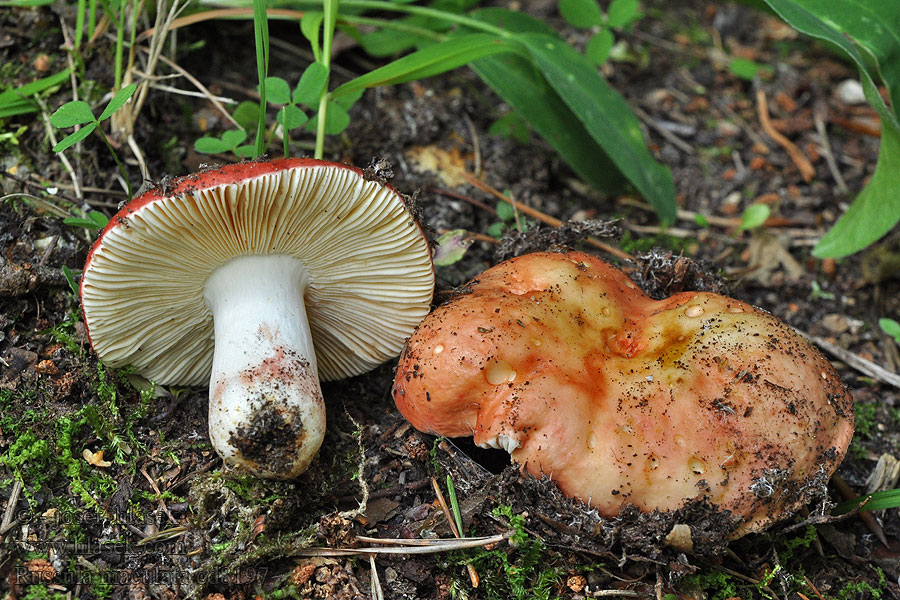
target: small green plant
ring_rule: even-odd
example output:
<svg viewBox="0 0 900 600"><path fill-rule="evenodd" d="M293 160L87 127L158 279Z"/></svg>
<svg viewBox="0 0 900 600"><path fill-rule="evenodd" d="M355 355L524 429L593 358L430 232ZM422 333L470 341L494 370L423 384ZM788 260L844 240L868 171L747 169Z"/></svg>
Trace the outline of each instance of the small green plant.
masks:
<svg viewBox="0 0 900 600"><path fill-rule="evenodd" d="M375 57L411 52L330 90L327 76L314 115L302 126L315 131L315 157L322 158L325 135L343 130L349 122L348 108L366 89L424 79L468 64L511 108L514 114L547 140L580 177L600 190L621 191L626 180L652 204L660 219L671 224L675 219L675 191L671 172L653 158L645 142L638 119L623 98L602 77L593 62L566 43L543 22L519 12L494 7L473 9L474 0L434 0L428 5L380 0L342 0L339 11L337 0L288 0L284 5L301 9L322 5L322 13L306 10L300 30L310 43L316 60L329 75L331 48L335 26L358 40L363 48ZM260 109L254 156L265 152L265 105L271 100L267 84L268 44L263 0L253 0L260 90ZM617 0L604 17L607 27L625 27L640 15L636 0ZM294 109L281 109L282 119L296 125L299 113ZM299 99L281 94L279 105L296 107ZM405 16L393 20L383 17L391 13L401 13ZM218 145L239 147L240 141Z"/></svg>
<svg viewBox="0 0 900 600"><path fill-rule="evenodd" d="M614 0L610 3L606 14L602 11L598 3L594 0L560 0L558 7L560 13L566 21L575 27L595 30L585 49L585 55L594 65L603 65L611 56L620 56L624 54L621 48L616 52L615 31L627 30L642 17L638 0Z"/></svg>
<svg viewBox="0 0 900 600"><path fill-rule="evenodd" d="M101 122L108 119L125 104L134 93L137 87L135 83L121 89L113 96L99 116L95 117L88 102L78 100L74 100L60 106L50 117L50 122L54 127L63 128L82 126L79 130L67 136L53 147L53 152L62 152L85 138L96 131L112 155L122 175L128 189L128 197L132 197L131 185L126 171L110 141L102 129Z"/></svg>
<svg viewBox="0 0 900 600"><path fill-rule="evenodd" d="M770 216L771 210L768 205L760 203L753 203L745 208L742 214L741 221L738 230L743 231L757 228L763 226L766 221Z"/></svg>
<svg viewBox="0 0 900 600"><path fill-rule="evenodd" d="M834 300L836 295L832 292L824 291L820 284L816 280L812 280L810 284L811 288L809 296L811 300Z"/></svg>
<svg viewBox="0 0 900 600"><path fill-rule="evenodd" d="M893 319L887 318L881 318L878 323L883 332L891 336L898 345L900 345L900 323Z"/></svg>
<svg viewBox="0 0 900 600"><path fill-rule="evenodd" d="M211 136L205 136L196 140L194 146L195 150L199 153L213 154L229 152L233 152L240 157L248 157L253 155L253 146L241 144L247 139L247 131L241 128L224 131L219 137Z"/></svg>
<svg viewBox="0 0 900 600"><path fill-rule="evenodd" d="M84 217L70 217L63 219L63 223L70 226L81 227L95 231L103 229L108 224L108 217L104 214L98 211L88 211Z"/></svg>
<svg viewBox="0 0 900 600"><path fill-rule="evenodd" d="M487 233L496 238L502 237L504 231L510 229L514 229L520 232L524 232L531 228L535 223L521 216L515 209L511 203L501 200L497 202L496 211L497 216L500 220L494 223L488 228Z"/></svg>
<svg viewBox="0 0 900 600"><path fill-rule="evenodd" d="M729 69L731 73L740 78L749 81L753 81L757 76L762 75L770 76L774 74L774 68L769 65L764 65L748 59L738 58L733 58L729 63Z"/></svg>
<svg viewBox="0 0 900 600"><path fill-rule="evenodd" d="M842 589L837 592L836 600L852 600L858 598L870 598L874 600L879 600L886 589L886 577L881 568L873 567L879 579L877 587L872 585L866 581L847 582Z"/></svg>
<svg viewBox="0 0 900 600"><path fill-rule="evenodd" d="M696 588L703 592L708 596L710 600L726 600L730 598L740 597L737 581L729 574L714 568L708 568L708 569L692 575L688 575L684 580L685 584Z"/></svg>

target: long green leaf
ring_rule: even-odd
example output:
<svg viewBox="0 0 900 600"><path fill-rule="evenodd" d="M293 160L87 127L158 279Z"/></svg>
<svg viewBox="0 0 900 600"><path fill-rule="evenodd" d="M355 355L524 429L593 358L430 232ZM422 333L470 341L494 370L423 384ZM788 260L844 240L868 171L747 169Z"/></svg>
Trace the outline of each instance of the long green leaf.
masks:
<svg viewBox="0 0 900 600"><path fill-rule="evenodd" d="M508 54L483 58L472 64L472 69L541 136L547 141L567 164L585 181L597 189L607 192L622 191L625 180L605 151L588 133L580 121L547 82L529 58ZM470 16L513 33L534 33L554 35L554 31L544 22L522 13L500 8L485 8L472 12Z"/></svg>
<svg viewBox="0 0 900 600"><path fill-rule="evenodd" d="M258 76L258 86L260 97L255 146L255 157L263 154L265 150L266 102L266 79L268 71L269 51L268 19L266 9L266 0L253 0L253 12L254 34Z"/></svg>
<svg viewBox="0 0 900 600"><path fill-rule="evenodd" d="M516 38L526 46L540 71L598 144L603 147L621 172L653 206L658 216L665 222L674 223L676 216L675 188L670 170L655 160L648 149L638 120L622 96L609 85L587 59L558 37L541 34L521 34Z"/></svg>
<svg viewBox="0 0 900 600"><path fill-rule="evenodd" d="M7 90L0 94L0 110L12 106L18 106L22 101L27 99L34 94L39 93L64 82L69 77L70 71L68 68L44 78L26 84L18 88Z"/></svg>
<svg viewBox="0 0 900 600"><path fill-rule="evenodd" d="M859 510L863 511L880 510L900 507L900 489L891 489L877 492L842 502L836 506L831 511L832 515L841 515L849 512L866 500L866 504Z"/></svg>
<svg viewBox="0 0 900 600"><path fill-rule="evenodd" d="M483 58L470 65L476 74L484 81L540 135L552 146L563 160L585 181L601 191L611 192L622 189L624 181L620 173L604 151L586 131L579 120L539 73L530 61L518 55L509 54Z"/></svg>
<svg viewBox="0 0 900 600"><path fill-rule="evenodd" d="M368 88L401 83L430 77L456 68L483 57L502 52L514 51L519 49L505 40L489 34L469 34L447 40L412 53L339 86L331 93L334 98Z"/></svg>
<svg viewBox="0 0 900 600"><path fill-rule="evenodd" d="M11 102L0 106L0 119L4 119L9 117L38 112L38 107L36 103L31 100L23 100Z"/></svg>

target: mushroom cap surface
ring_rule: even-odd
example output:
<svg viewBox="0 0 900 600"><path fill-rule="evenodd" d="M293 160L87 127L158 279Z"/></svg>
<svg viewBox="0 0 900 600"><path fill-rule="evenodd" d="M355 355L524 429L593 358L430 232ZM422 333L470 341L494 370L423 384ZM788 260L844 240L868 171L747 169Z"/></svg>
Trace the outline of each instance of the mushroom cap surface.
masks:
<svg viewBox="0 0 900 600"><path fill-rule="evenodd" d="M584 499L604 517L614 517L628 503L645 512L674 510L700 498L743 519L731 537L757 530L789 514L808 500L815 483L824 481L842 460L853 433L852 399L828 361L791 328L768 313L747 304L715 294L686 292L657 302L647 296L623 273L590 254L533 253L504 262L482 273L462 293L430 314L411 337L399 365L392 396L401 412L419 430L452 437L473 435L477 445L506 448L523 469L535 476L548 475L566 495Z"/></svg>
<svg viewBox="0 0 900 600"><path fill-rule="evenodd" d="M310 274L304 297L320 375L325 380L361 374L400 352L408 335L429 309L435 279L427 240L394 188L365 178L361 170L341 164L309 159L282 159L229 165L196 173L154 187L125 206L112 218L91 249L84 270L81 294L85 323L93 346L104 363L116 367L132 365L144 376L163 384L200 385L209 382L214 346L212 314L203 300L204 284L213 270L237 256L279 254L298 258Z"/></svg>

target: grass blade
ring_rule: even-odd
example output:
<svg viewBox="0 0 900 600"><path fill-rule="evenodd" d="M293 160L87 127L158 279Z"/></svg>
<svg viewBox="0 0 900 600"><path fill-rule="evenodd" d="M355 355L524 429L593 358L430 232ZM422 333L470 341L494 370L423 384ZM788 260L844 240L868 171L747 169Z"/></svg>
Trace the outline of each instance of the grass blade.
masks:
<svg viewBox="0 0 900 600"><path fill-rule="evenodd" d="M585 181L599 190L611 192L623 189L624 179L605 152L586 131L579 120L527 59L511 54L482 58L471 65L472 69L541 136L547 141L567 164Z"/></svg>
<svg viewBox="0 0 900 600"><path fill-rule="evenodd" d="M400 83L430 77L457 68L480 58L502 52L510 52L518 49L505 40L489 34L468 34L447 40L412 53L339 86L332 93L333 97L345 95L367 88Z"/></svg>
<svg viewBox="0 0 900 600"><path fill-rule="evenodd" d="M550 84L581 122L583 126L599 145L606 149L611 159L625 176L652 205L660 219L669 223L675 223L676 209L674 182L670 170L654 159L646 145L639 122L622 96L607 83L588 60L558 37L529 33L516 36L528 49L537 66Z"/></svg>
<svg viewBox="0 0 900 600"><path fill-rule="evenodd" d="M880 510L900 507L900 489L893 489L869 494L853 499L845 501L839 504L832 509L832 515L841 515L849 512L865 501L868 502L859 510L864 511Z"/></svg>
<svg viewBox="0 0 900 600"><path fill-rule="evenodd" d="M0 110L4 109L29 98L33 95L44 91L50 88L61 84L67 80L70 74L70 70L68 68L55 74L29 83L17 88L0 93Z"/></svg>
<svg viewBox="0 0 900 600"><path fill-rule="evenodd" d="M268 18L266 10L266 0L253 0L253 14L255 42L260 98L255 147L255 156L261 156L265 151L266 102L266 78L268 69L269 51L268 26Z"/></svg>

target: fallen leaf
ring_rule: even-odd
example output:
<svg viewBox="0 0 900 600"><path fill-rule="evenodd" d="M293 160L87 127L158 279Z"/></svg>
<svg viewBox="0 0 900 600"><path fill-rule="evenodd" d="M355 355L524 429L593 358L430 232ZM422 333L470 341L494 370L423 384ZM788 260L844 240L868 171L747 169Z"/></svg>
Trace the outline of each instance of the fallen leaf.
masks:
<svg viewBox="0 0 900 600"><path fill-rule="evenodd" d="M463 154L459 148L453 147L448 151L435 145L429 146L414 146L405 153L405 158L413 167L416 171L433 173L446 185L450 187L460 187L467 184L467 180L464 175L466 171L466 161L472 159L471 154Z"/></svg>
<svg viewBox="0 0 900 600"><path fill-rule="evenodd" d="M104 451L100 450L95 453L86 448L84 449L82 454L84 459L90 464L97 467L106 468L111 466L113 462L103 460Z"/></svg>

